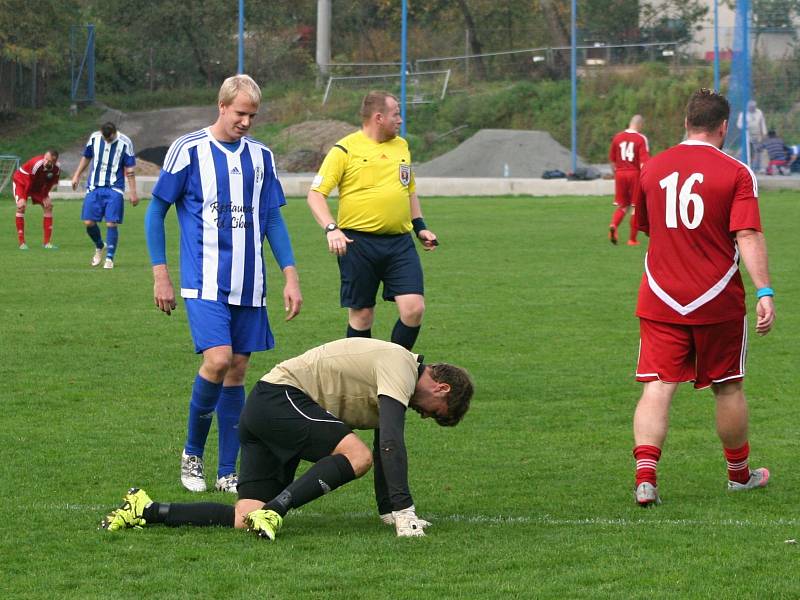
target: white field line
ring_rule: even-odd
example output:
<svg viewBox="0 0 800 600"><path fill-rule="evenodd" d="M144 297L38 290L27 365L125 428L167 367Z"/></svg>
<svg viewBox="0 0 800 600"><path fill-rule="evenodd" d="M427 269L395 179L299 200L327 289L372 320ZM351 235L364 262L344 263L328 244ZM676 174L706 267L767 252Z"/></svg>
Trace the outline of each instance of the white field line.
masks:
<svg viewBox="0 0 800 600"><path fill-rule="evenodd" d="M670 527L737 527L741 528L756 527L800 527L800 519L793 518L787 519L686 519L588 517L582 518L564 518L545 514L536 516L486 515L477 515L455 514L445 515L433 513L421 512L420 516L434 522L448 522L491 525L589 526L610 527L651 527L655 526ZM104 514L115 507L106 505L53 504L38 506L48 510L62 510L78 512L95 512ZM370 512L350 512L336 515L336 519L360 520L373 518L377 520L377 514ZM293 513L299 517L330 519L332 514L299 509ZM659 508L646 509L651 514Z"/></svg>

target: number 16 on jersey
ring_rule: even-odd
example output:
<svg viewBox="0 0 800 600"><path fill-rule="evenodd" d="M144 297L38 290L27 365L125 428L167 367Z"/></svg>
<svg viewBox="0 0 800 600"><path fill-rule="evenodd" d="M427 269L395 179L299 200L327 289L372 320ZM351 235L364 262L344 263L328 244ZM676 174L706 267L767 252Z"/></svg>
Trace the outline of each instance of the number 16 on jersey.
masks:
<svg viewBox="0 0 800 600"><path fill-rule="evenodd" d="M702 221L704 214L704 204L702 196L691 189L696 185L703 182L705 176L701 173L694 173L685 179L678 192L679 172L674 172L659 181L660 187L666 191L666 203L665 212L666 228L678 228L678 216L687 229L696 229ZM689 217L689 205L693 205L692 218Z"/></svg>

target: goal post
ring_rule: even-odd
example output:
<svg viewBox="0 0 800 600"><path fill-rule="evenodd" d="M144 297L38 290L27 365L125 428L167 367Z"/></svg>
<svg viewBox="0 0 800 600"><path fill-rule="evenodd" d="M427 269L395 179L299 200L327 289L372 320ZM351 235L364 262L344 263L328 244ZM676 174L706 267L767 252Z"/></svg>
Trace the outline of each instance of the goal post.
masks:
<svg viewBox="0 0 800 600"><path fill-rule="evenodd" d="M0 194L2 194L6 186L9 182L14 172L19 168L20 158L14 155L0 155Z"/></svg>
<svg viewBox="0 0 800 600"><path fill-rule="evenodd" d="M444 99L446 95L451 73L450 69L407 73L406 78L407 92L406 96L408 104L420 104L429 103ZM361 91L365 92L374 89L385 89L399 96L401 75L397 73L389 74L358 75L348 76L331 76L328 80L322 101L324 106L337 91L346 91L350 92Z"/></svg>

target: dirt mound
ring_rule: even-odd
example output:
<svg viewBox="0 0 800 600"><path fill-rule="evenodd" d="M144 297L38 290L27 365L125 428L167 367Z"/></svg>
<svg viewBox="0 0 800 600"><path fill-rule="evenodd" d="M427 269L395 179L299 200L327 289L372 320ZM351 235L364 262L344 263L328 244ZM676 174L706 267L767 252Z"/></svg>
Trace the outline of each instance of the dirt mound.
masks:
<svg viewBox="0 0 800 600"><path fill-rule="evenodd" d="M452 150L428 162L418 165L415 169L416 176L443 177L515 177L536 178L541 177L544 171L557 169L566 172L571 171L571 152L552 138L549 133L541 131L482 129ZM578 167L586 166L579 159Z"/></svg>
<svg viewBox="0 0 800 600"><path fill-rule="evenodd" d="M313 120L290 126L281 131L271 142L270 146L276 148L276 157L277 165L280 170L291 172L314 172L318 170L326 154L337 141L358 129L357 125L335 120Z"/></svg>
<svg viewBox="0 0 800 600"><path fill-rule="evenodd" d="M136 163L136 174L140 176L158 176L160 172L161 168L158 164L144 160L137 156Z"/></svg>

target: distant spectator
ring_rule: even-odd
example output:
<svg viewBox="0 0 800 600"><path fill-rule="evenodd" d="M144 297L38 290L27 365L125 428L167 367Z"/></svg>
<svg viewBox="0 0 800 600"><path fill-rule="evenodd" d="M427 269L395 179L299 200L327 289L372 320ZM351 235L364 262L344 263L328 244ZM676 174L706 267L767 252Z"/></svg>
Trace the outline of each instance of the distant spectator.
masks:
<svg viewBox="0 0 800 600"><path fill-rule="evenodd" d="M777 170L778 174L788 174L791 155L782 138L773 130L769 130L767 139L763 143L759 145L758 150L766 150L769 159L766 171L767 175L773 175L773 169Z"/></svg>
<svg viewBox="0 0 800 600"><path fill-rule="evenodd" d="M788 167L790 172L800 172L800 160L797 159L800 158L800 145L789 145L787 147L790 154L789 164Z"/></svg>
<svg viewBox="0 0 800 600"><path fill-rule="evenodd" d="M749 161L751 168L755 171L759 171L761 165L759 145L763 142L767 133L767 128L765 119L762 111L757 108L757 104L755 100L749 100L746 113L747 128L747 135L749 146L750 157ZM743 128L744 114L740 112L737 119L737 128L741 130Z"/></svg>

